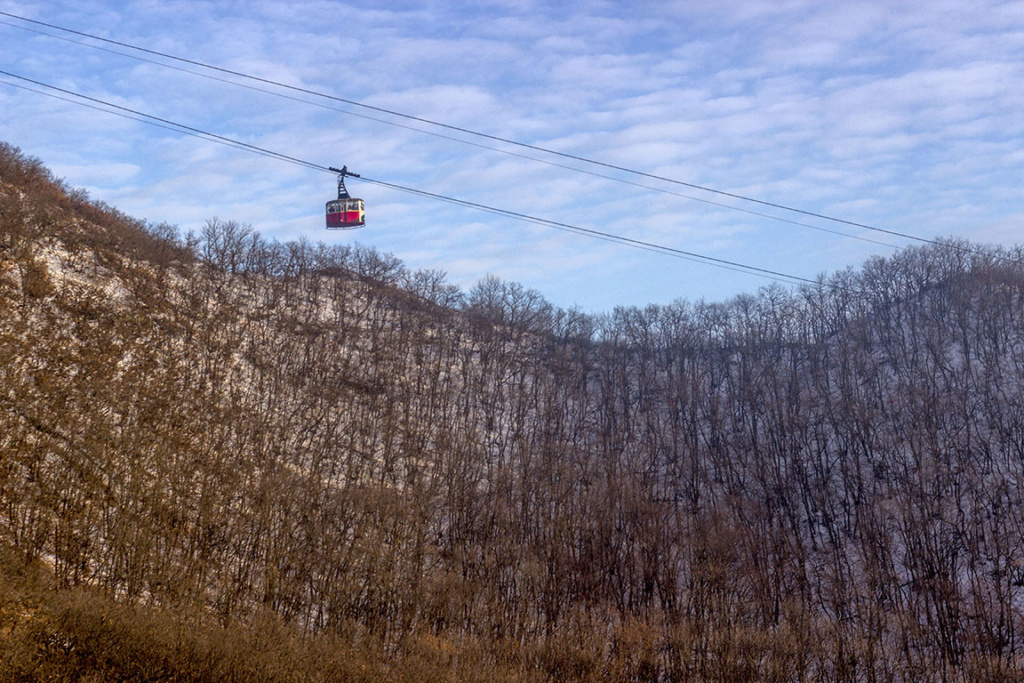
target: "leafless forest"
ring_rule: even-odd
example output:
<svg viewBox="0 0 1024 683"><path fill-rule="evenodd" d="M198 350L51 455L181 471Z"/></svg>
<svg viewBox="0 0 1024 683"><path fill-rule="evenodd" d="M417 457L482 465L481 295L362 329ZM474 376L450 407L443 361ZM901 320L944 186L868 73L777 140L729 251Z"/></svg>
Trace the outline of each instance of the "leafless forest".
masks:
<svg viewBox="0 0 1024 683"><path fill-rule="evenodd" d="M238 223L213 219L196 235L134 220L65 187L36 161L0 145L0 539L4 557L0 605L0 678L34 681L59 672L93 671L109 680L1018 681L1024 669L1024 253L955 241L904 250L796 290L772 285L725 303L685 302L592 316L554 308L535 291L489 277L464 293L437 272L411 271L395 258L368 248L270 241Z"/></svg>

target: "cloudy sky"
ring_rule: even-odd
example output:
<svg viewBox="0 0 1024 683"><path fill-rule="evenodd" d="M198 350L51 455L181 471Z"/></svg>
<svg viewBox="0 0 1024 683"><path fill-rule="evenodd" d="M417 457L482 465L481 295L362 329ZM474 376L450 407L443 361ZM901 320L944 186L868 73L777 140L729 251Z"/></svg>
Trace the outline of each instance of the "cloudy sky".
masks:
<svg viewBox="0 0 1024 683"><path fill-rule="evenodd" d="M0 70L321 165L345 166L370 178L719 259L810 279L913 244L914 240L700 190L694 185L916 237L958 236L982 243L1017 244L1024 219L1024 3L962 0L834 2L823 0L700 0L640 2L421 1L57 1L0 0L1 11L403 114L678 181L658 180L231 76L0 15ZM367 228L344 233L323 230L323 205L336 193L332 175L91 109L25 89L47 90L11 76L0 76L0 139L43 161L70 185L139 218L195 230L213 216L247 223L267 237L368 245L392 253L411 267L439 269L465 288L489 273L537 289L553 303L593 311L683 299L724 300L771 283L763 277L604 241L352 180L348 188L367 202Z"/></svg>

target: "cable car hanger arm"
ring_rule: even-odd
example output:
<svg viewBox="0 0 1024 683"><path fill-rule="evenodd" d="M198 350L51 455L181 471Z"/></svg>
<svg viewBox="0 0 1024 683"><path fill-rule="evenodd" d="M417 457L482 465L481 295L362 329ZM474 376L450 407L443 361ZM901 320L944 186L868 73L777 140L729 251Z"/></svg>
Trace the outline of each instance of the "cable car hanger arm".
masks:
<svg viewBox="0 0 1024 683"><path fill-rule="evenodd" d="M360 177L359 174L352 173L347 170L347 165L340 169L329 166L329 170L338 174L338 192L337 199L328 201L326 205L326 229L353 229L365 226L364 202L360 199L351 197L345 186L345 176Z"/></svg>

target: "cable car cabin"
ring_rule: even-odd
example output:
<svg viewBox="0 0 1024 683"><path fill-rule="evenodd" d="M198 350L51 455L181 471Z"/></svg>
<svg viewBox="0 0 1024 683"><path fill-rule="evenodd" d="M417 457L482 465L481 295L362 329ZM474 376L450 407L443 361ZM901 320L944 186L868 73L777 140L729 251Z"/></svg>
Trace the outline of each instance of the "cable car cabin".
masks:
<svg viewBox="0 0 1024 683"><path fill-rule="evenodd" d="M328 201L326 205L326 229L352 229L364 227L365 223L364 204L363 199L351 198Z"/></svg>
<svg viewBox="0 0 1024 683"><path fill-rule="evenodd" d="M332 167L329 169L338 173L338 199L326 202L326 229L355 229L365 226L364 203L362 199L352 198L345 187L344 179L346 175L359 177L359 175L347 171L347 166L343 166L341 170Z"/></svg>

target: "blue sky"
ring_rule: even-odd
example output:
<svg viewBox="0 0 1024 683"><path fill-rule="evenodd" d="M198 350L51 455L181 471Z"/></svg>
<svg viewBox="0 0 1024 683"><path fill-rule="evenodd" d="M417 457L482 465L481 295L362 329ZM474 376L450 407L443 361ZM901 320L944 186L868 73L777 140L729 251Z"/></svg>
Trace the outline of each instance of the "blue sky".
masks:
<svg viewBox="0 0 1024 683"><path fill-rule="evenodd" d="M0 0L0 10L359 102L690 183L924 238L955 235L983 243L1019 243L1024 207L1024 2L775 1L599 2L270 2L44 2ZM380 180L806 278L852 266L915 242L484 140L336 103L329 110L28 31L26 23L0 16L0 69L319 164L342 166ZM323 205L335 192L333 176L82 107L0 83L0 139L40 159L69 184L133 216L195 230L211 217L245 222L268 237L369 245L394 254L411 267L439 269L466 289L488 273L538 290L551 302L595 312L682 299L719 301L770 284L764 278L592 239L354 181L348 187L367 202L367 229L342 233L323 230ZM648 189L398 127L398 123L644 185ZM749 213L768 213L805 226Z"/></svg>

